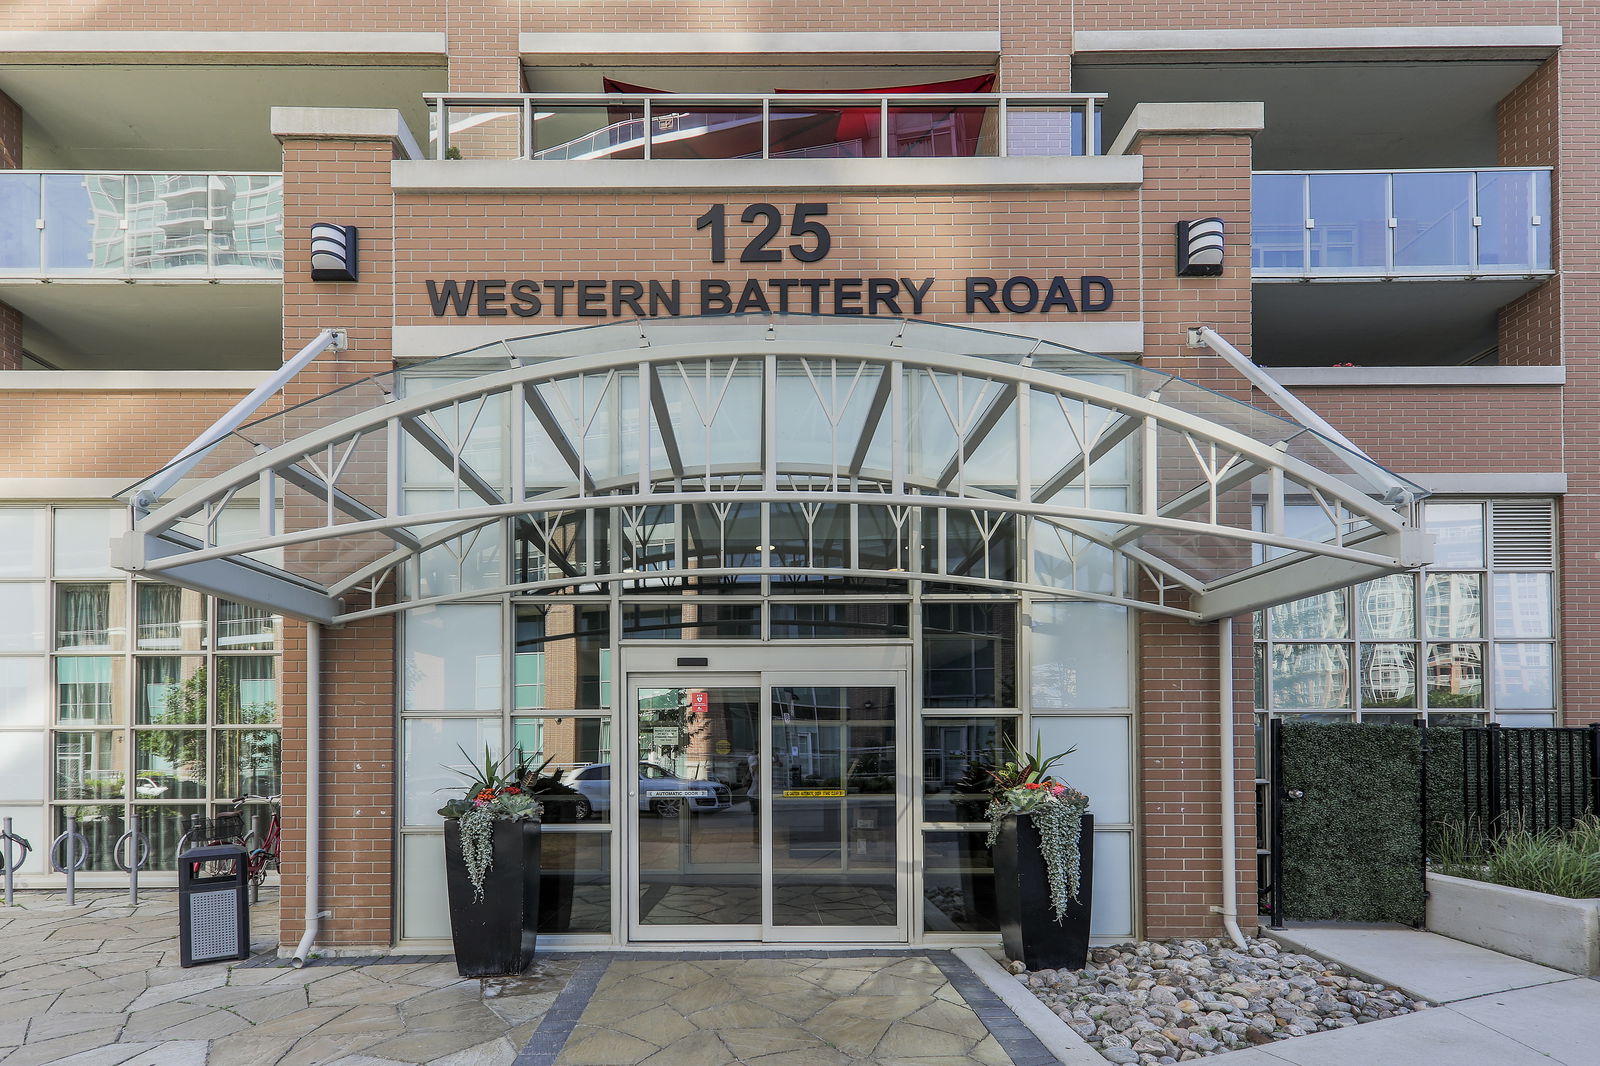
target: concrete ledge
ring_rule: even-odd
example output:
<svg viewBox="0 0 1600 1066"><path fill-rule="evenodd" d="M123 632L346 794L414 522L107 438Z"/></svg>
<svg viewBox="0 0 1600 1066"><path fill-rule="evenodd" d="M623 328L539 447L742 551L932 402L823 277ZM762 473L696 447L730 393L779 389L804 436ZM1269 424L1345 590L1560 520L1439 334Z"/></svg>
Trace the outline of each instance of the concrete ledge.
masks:
<svg viewBox="0 0 1600 1066"><path fill-rule="evenodd" d="M1179 103L1142 103L1135 105L1128 119L1107 151L1108 156L1116 157L1124 155L1134 140L1140 136L1155 133L1178 133L1201 134L1207 133L1256 134L1264 128L1264 104L1260 102L1183 102Z"/></svg>
<svg viewBox="0 0 1600 1066"><path fill-rule="evenodd" d="M1336 60L1389 60L1462 58L1480 60L1504 59L1537 60L1551 56L1562 44L1564 34L1560 25L1525 25L1521 26L1445 26L1375 27L1121 31L1080 31L1073 36L1074 62L1092 64L1137 60L1143 62L1205 62L1225 57L1233 61Z"/></svg>
<svg viewBox="0 0 1600 1066"><path fill-rule="evenodd" d="M322 65L443 65L447 45L444 32L238 32L168 31L0 31L0 61L33 62L48 58L52 63L173 63L219 65L282 62L287 56Z"/></svg>
<svg viewBox="0 0 1600 1066"><path fill-rule="evenodd" d="M999 964L985 949L973 947L954 948L952 953L964 964L1004 1003L1058 1061L1069 1066L1105 1066L1106 1061L1088 1042L1072 1029Z"/></svg>
<svg viewBox="0 0 1600 1066"><path fill-rule="evenodd" d="M1600 974L1600 898L1571 899L1507 886L1429 872L1427 878L1426 926L1430 931L1556 969L1585 976Z"/></svg>
<svg viewBox="0 0 1600 1066"><path fill-rule="evenodd" d="M1564 472L1531 472L1497 473L1473 472L1458 474L1408 474L1408 479L1435 494L1450 495L1527 495L1548 496L1565 494L1568 490L1568 478Z"/></svg>
<svg viewBox="0 0 1600 1066"><path fill-rule="evenodd" d="M271 132L280 141L288 139L319 139L338 140L369 139L390 141L404 159L420 159L423 154L398 110L383 108L336 108L272 107L271 112Z"/></svg>
<svg viewBox="0 0 1600 1066"><path fill-rule="evenodd" d="M1449 367L1408 366L1398 367L1263 367L1274 380L1288 387L1398 387L1481 386L1488 387L1529 386L1560 386L1566 383L1566 368L1561 366L1489 366Z"/></svg>
<svg viewBox="0 0 1600 1066"><path fill-rule="evenodd" d="M0 372L0 393L15 391L144 391L167 390L248 392L266 381L273 371L63 371L17 370Z"/></svg>
<svg viewBox="0 0 1600 1066"><path fill-rule="evenodd" d="M616 33L595 32L521 33L518 44L524 60L550 64L602 56L649 57L663 65L703 65L708 60L759 57L763 66L792 64L809 59L845 55L857 59L873 56L960 60L993 59L1001 50L999 31L906 31L898 32L670 32Z"/></svg>
<svg viewBox="0 0 1600 1066"><path fill-rule="evenodd" d="M930 159L606 160L452 160L396 161L391 172L395 189L433 190L520 189L623 192L634 190L811 189L842 190L1008 188L1075 188L1133 187L1142 184L1142 158L1135 156Z"/></svg>
<svg viewBox="0 0 1600 1066"><path fill-rule="evenodd" d="M395 326L393 330L392 346L395 359L429 358L451 354L519 337L574 328L571 322L532 325L524 322L504 325L462 322L457 324ZM1144 329L1143 321L1115 322L1062 322L1058 323L992 322L952 323L997 332L1036 338L1103 355L1136 355L1142 352ZM842 324L837 327L844 331L854 327Z"/></svg>

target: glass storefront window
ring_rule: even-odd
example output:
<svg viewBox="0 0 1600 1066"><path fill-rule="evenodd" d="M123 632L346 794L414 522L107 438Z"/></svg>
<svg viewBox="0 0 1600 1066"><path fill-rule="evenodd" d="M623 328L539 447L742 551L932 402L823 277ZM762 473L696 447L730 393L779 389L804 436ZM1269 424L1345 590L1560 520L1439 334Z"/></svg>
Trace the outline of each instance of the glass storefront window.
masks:
<svg viewBox="0 0 1600 1066"><path fill-rule="evenodd" d="M1415 578L1408 573L1375 579L1357 587L1358 615L1358 626L1363 636L1369 639L1401 639L1415 637L1416 631Z"/></svg>
<svg viewBox="0 0 1600 1066"><path fill-rule="evenodd" d="M928 831L923 834L924 854L924 930L929 933L952 932L989 932L1000 929L992 854L985 845L986 831Z"/></svg>
<svg viewBox="0 0 1600 1066"><path fill-rule="evenodd" d="M0 727L40 727L47 723L50 687L47 660L43 657L0 657Z"/></svg>
<svg viewBox="0 0 1600 1066"><path fill-rule="evenodd" d="M201 658L155 657L140 657L135 660L135 720L136 724L173 725L197 725L206 723L207 694L205 673Z"/></svg>
<svg viewBox="0 0 1600 1066"><path fill-rule="evenodd" d="M207 792L207 735L205 730L146 729L135 731L135 776L149 781L155 788L164 789L147 798L172 799L205 799Z"/></svg>
<svg viewBox="0 0 1600 1066"><path fill-rule="evenodd" d="M772 639L822 640L827 639L883 639L904 638L909 632L909 606L904 603L812 603L775 601L768 605Z"/></svg>
<svg viewBox="0 0 1600 1066"><path fill-rule="evenodd" d="M57 698L57 720L62 723L77 723L106 725L124 722L126 708L118 698L123 664L119 658L107 656L85 657L63 657L56 658Z"/></svg>
<svg viewBox="0 0 1600 1066"><path fill-rule="evenodd" d="M438 711L498 710L501 703L501 606L497 604L449 604L409 610L404 616L405 658L404 681L405 707L411 710Z"/></svg>
<svg viewBox="0 0 1600 1066"><path fill-rule="evenodd" d="M271 656L226 656L215 659L217 676L215 699L217 724L230 725L260 725L276 723L279 718L276 673L277 660Z"/></svg>
<svg viewBox="0 0 1600 1066"><path fill-rule="evenodd" d="M115 651L124 649L126 634L123 597L124 584L95 583L91 584L61 584L56 587L56 648L82 651Z"/></svg>
<svg viewBox="0 0 1600 1066"><path fill-rule="evenodd" d="M1349 652L1345 644L1283 644L1273 646L1271 652L1271 689L1274 709L1287 709L1350 706Z"/></svg>
<svg viewBox="0 0 1600 1066"><path fill-rule="evenodd" d="M1427 671L1428 705L1432 708L1479 708L1484 707L1483 646L1479 644L1449 643L1427 645Z"/></svg>
<svg viewBox="0 0 1600 1066"><path fill-rule="evenodd" d="M1348 636L1348 593L1343 589L1272 607L1269 611L1269 625L1272 638L1276 640L1331 640Z"/></svg>
<svg viewBox="0 0 1600 1066"><path fill-rule="evenodd" d="M611 931L610 833L550 833L542 835L540 866L540 899L538 931L541 935L572 933L604 934Z"/></svg>
<svg viewBox="0 0 1600 1066"><path fill-rule="evenodd" d="M1493 574L1493 596L1494 638L1548 638L1553 636L1553 575L1546 573L1510 572Z"/></svg>
<svg viewBox="0 0 1600 1066"><path fill-rule="evenodd" d="M1547 643L1496 643L1494 647L1494 705L1498 708L1519 710L1528 709L1548 709L1554 707L1554 647Z"/></svg>
<svg viewBox="0 0 1600 1066"><path fill-rule="evenodd" d="M1410 708L1416 706L1416 648L1414 644L1385 643L1360 645L1360 698L1362 708Z"/></svg>
<svg viewBox="0 0 1600 1066"><path fill-rule="evenodd" d="M501 756L501 727L499 718L409 718L401 722L401 779L404 783L401 810L403 824L439 828L442 823L437 811L452 794L461 794L467 783L459 771L468 770L473 760L481 764L486 752L491 759Z"/></svg>
<svg viewBox="0 0 1600 1066"><path fill-rule="evenodd" d="M1016 705L1016 605L1008 603L928 603L923 607L924 705L930 707L1008 707Z"/></svg>
<svg viewBox="0 0 1600 1066"><path fill-rule="evenodd" d="M58 508L55 512L54 571L56 577L118 577L118 573L110 564L110 543L127 528L127 513L121 509Z"/></svg>
<svg viewBox="0 0 1600 1066"><path fill-rule="evenodd" d="M548 823L603 823L611 820L610 765L612 755L611 724L610 718L567 714L514 718L511 725L516 761L541 774L538 799L545 807L544 821Z"/></svg>
<svg viewBox="0 0 1600 1066"><path fill-rule="evenodd" d="M1035 601L1032 606L1031 647L1031 689L1033 709L1101 709L1127 707L1131 703L1130 630L1128 609L1120 606L1096 603Z"/></svg>
<svg viewBox="0 0 1600 1066"><path fill-rule="evenodd" d="M1484 566L1484 506L1477 503L1429 503L1424 505L1424 529L1435 537L1435 550L1432 566L1436 569L1475 569Z"/></svg>
<svg viewBox="0 0 1600 1066"><path fill-rule="evenodd" d="M46 613L48 600L48 587L45 583L23 582L0 582L0 652L41 652L46 651L50 624Z"/></svg>
<svg viewBox="0 0 1600 1066"><path fill-rule="evenodd" d="M219 598L216 602L216 641L218 650L227 651L261 650L268 651L276 649L281 633L281 618L260 608Z"/></svg>
<svg viewBox="0 0 1600 1066"><path fill-rule="evenodd" d="M1427 636L1433 639L1468 639L1482 637L1482 580L1480 574L1448 573L1430 573L1425 577L1424 606Z"/></svg>
<svg viewBox="0 0 1600 1066"><path fill-rule="evenodd" d="M513 707L518 710L551 709L604 709L610 706L612 654L610 648L609 609L603 605L555 603L518 605L515 614L513 682Z"/></svg>
<svg viewBox="0 0 1600 1066"><path fill-rule="evenodd" d="M204 646L206 597L169 585L141 583L136 586L135 646L140 651L199 652Z"/></svg>
<svg viewBox="0 0 1600 1066"><path fill-rule="evenodd" d="M0 506L0 544L5 545L5 551L0 552L0 578L35 577L46 577L47 511L43 508Z"/></svg>
<svg viewBox="0 0 1600 1066"><path fill-rule="evenodd" d="M279 795L282 791L281 776L282 753L280 732L275 730L228 729L215 732L215 796L224 799L249 794L263 796Z"/></svg>
<svg viewBox="0 0 1600 1066"><path fill-rule="evenodd" d="M989 772L1011 757L1017 742L1017 720L1011 717L961 716L957 717L926 717L923 721L923 759L924 819L930 822L984 822L988 803L988 789L993 782Z"/></svg>

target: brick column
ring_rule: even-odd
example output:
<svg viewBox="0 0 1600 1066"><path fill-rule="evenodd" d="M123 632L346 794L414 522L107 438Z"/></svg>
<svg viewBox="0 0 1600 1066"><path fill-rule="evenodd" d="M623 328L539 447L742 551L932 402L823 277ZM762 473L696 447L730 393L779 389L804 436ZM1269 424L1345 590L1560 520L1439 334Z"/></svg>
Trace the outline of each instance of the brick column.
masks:
<svg viewBox="0 0 1600 1066"><path fill-rule="evenodd" d="M289 357L325 327L348 330L349 351L323 353L285 388L282 400L287 406L325 394L342 385L392 368L393 254L390 164L399 150L397 112L362 109L274 109L272 126L284 149L284 353ZM386 618L324 631L322 643L322 906L334 914L323 920L317 944L333 951L389 946L393 939L395 792L395 624ZM287 625L284 656L284 854L280 944L297 944L303 925L306 772L305 626ZM314 282L309 279L309 228L315 221L358 227L359 279L350 283ZM291 568L316 565L316 545L287 560ZM289 521L302 501L288 499ZM365 400L354 396L352 414Z"/></svg>
<svg viewBox="0 0 1600 1066"><path fill-rule="evenodd" d="M995 14L1001 34L1000 79L998 88L1003 91L1067 91L1071 82L1071 41L1072 5L1045 0L1017 0L1000 6Z"/></svg>
<svg viewBox="0 0 1600 1066"><path fill-rule="evenodd" d="M1242 349L1249 350L1251 318L1250 189L1253 132L1260 128L1259 111L1208 110L1203 105L1166 105L1134 114L1127 150L1144 156L1145 180L1140 195L1144 269L1145 367L1175 373L1248 403L1248 383L1208 349L1187 348L1185 329L1208 324ZM1142 841L1145 936L1155 938L1221 934L1220 917L1209 909L1221 903L1218 694L1218 628L1146 614L1139 617L1139 699ZM1234 622L1234 758L1237 867L1235 872L1242 928L1253 928L1256 890L1253 732L1252 659L1247 618ZM1176 222L1210 216L1222 217L1228 227L1224 274L1213 278L1178 278L1174 255ZM1247 498L1237 493L1225 521L1248 523ZM1236 563L1247 563L1247 549L1239 548Z"/></svg>
<svg viewBox="0 0 1600 1066"><path fill-rule="evenodd" d="M1497 108L1499 165L1505 166L1554 166L1558 160L1560 121L1560 56L1547 61L1502 101ZM1560 365L1562 361L1562 280L1557 276L1503 308L1498 315L1499 362L1503 365ZM1552 261L1559 263L1558 231L1552 237ZM1557 219L1546 216L1543 223L1554 232ZM1561 178L1558 170L1553 176L1553 184Z"/></svg>

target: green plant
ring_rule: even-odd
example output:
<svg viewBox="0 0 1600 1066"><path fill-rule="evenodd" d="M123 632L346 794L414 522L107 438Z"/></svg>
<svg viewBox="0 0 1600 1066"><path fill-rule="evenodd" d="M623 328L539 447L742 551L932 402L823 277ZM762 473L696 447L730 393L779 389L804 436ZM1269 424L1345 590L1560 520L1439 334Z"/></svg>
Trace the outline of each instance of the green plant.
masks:
<svg viewBox="0 0 1600 1066"><path fill-rule="evenodd" d="M444 159L459 160L463 158L460 148L455 146L451 146L446 149Z"/></svg>
<svg viewBox="0 0 1600 1066"><path fill-rule="evenodd" d="M1470 823L1453 823L1436 836L1440 843L1435 865L1439 872L1574 899L1600 898L1600 819L1586 815L1569 828L1533 832L1519 826L1507 829L1498 836L1486 840L1479 827Z"/></svg>
<svg viewBox="0 0 1600 1066"><path fill-rule="evenodd" d="M1062 921L1069 903L1077 897L1081 887L1079 844L1083 816L1089 804L1087 796L1048 775L1049 768L1076 750L1075 746L1053 756L1044 756L1041 739L1030 754L1012 743L1012 758L988 773L994 782L987 814L990 826L986 844L992 848L997 840L1006 816L1029 816L1040 835L1040 850L1046 864L1053 916L1058 923Z"/></svg>
<svg viewBox="0 0 1600 1066"><path fill-rule="evenodd" d="M520 785L527 771L524 763L511 768L512 755L495 759L486 744L481 766L463 749L458 749L471 766L470 770L446 767L468 780L464 796L450 799L437 812L440 816L457 819L461 848L469 879L474 889L474 903L484 899L484 881L493 864L493 828L496 821L538 819L542 814L542 805L528 795Z"/></svg>

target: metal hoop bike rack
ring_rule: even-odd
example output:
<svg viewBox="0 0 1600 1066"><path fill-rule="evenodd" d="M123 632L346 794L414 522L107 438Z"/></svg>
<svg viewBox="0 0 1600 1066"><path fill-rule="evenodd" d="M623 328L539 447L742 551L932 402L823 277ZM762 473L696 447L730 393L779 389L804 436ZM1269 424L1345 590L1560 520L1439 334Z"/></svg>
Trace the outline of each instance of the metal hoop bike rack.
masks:
<svg viewBox="0 0 1600 1066"><path fill-rule="evenodd" d="M139 828L137 812L129 815L128 830L120 836L112 847L112 861L118 868L129 875L129 906L136 906L138 902L138 872L149 863L151 848L148 838Z"/></svg>
<svg viewBox="0 0 1600 1066"><path fill-rule="evenodd" d="M7 816L0 825L0 866L4 879L4 901L7 907L13 905L14 883L14 873L27 859L33 848L29 841L13 832L13 820ZM20 847L20 854L13 859L13 846Z"/></svg>
<svg viewBox="0 0 1600 1066"><path fill-rule="evenodd" d="M50 869L66 874L66 902L69 907L75 905L75 875L88 861L88 841L78 830L76 816L68 815L66 819L67 827L51 844L49 852Z"/></svg>

